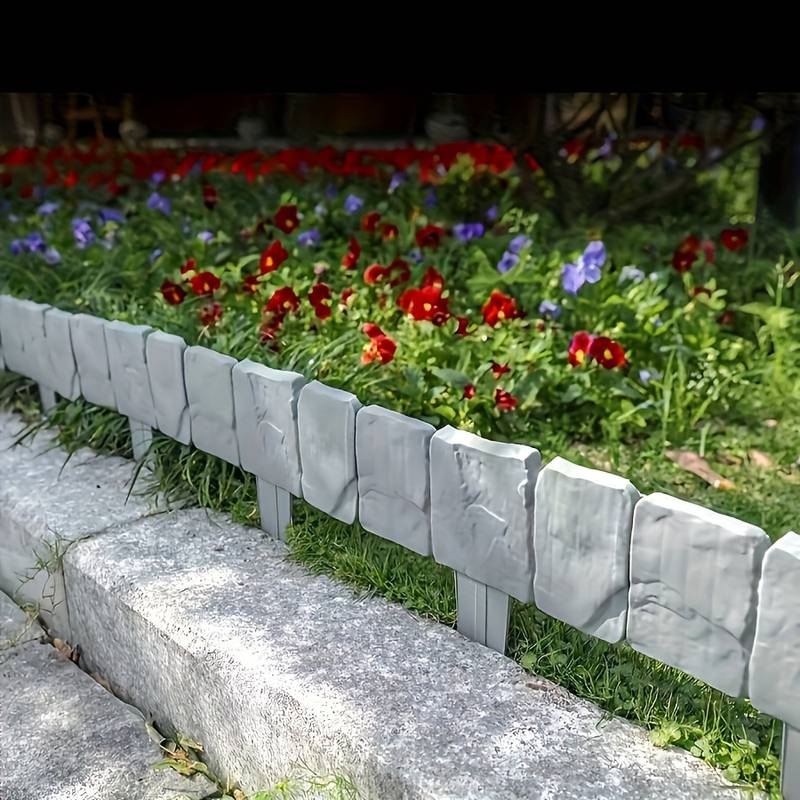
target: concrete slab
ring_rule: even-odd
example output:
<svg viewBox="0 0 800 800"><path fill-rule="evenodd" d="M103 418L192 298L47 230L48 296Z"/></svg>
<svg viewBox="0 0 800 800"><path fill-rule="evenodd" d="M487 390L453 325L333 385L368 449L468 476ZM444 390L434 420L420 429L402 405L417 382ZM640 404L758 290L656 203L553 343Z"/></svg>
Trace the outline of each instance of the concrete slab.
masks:
<svg viewBox="0 0 800 800"><path fill-rule="evenodd" d="M684 751L656 749L645 732L621 720L606 720L599 709L546 682L535 681L511 661L437 623L422 620L379 598L363 599L326 577L313 577L288 559L284 545L201 509L154 516L74 545L64 560L73 635L89 667L102 672L119 695L204 743L211 767L223 777L236 776L249 791L270 785L300 762L320 773L350 776L363 797L390 800L554 798L610 798L740 797L714 771Z"/></svg>

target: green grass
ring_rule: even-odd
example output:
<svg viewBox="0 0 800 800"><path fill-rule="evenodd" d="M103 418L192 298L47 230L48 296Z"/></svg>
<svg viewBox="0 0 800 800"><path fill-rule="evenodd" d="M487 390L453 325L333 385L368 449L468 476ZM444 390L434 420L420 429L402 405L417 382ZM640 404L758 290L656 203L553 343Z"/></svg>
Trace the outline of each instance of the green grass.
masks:
<svg viewBox="0 0 800 800"><path fill-rule="evenodd" d="M657 744L682 746L725 773L728 778L779 795L780 722L758 713L746 700L734 700L688 676L633 651L626 645L609 645L585 635L525 605L513 603L508 653L528 671L557 683L609 712L646 727ZM664 431L654 431L628 445L610 436L603 445L575 441L563 432L554 432L538 444L546 461L556 453L580 463L628 475L642 492L665 491L760 525L774 540L796 524L800 445L800 423L788 415L775 423L745 418L736 424L712 423L679 444L702 453L716 469L734 482L734 490L718 491L678 468L664 456ZM287 537L293 557L313 572L328 574L365 593L381 595L417 613L454 626L456 609L452 571L354 526L343 525L299 501ZM162 492L174 505L201 505L230 513L236 521L254 525L259 522L253 477L217 459L156 434L152 451L153 476L139 479L137 493ZM93 408L82 401L61 403L47 420L36 420L35 393L29 381L5 374L0 381L0 402L25 413L32 426L56 427L61 444L70 452L87 445L107 454L130 455L130 441L126 419L111 411ZM747 457L753 447L770 455L775 464L766 470Z"/></svg>

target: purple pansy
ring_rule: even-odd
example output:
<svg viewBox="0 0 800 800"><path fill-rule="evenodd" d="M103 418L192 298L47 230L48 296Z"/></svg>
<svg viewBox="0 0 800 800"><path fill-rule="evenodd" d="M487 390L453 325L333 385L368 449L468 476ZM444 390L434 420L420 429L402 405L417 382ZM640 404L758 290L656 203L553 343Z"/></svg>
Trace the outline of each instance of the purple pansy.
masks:
<svg viewBox="0 0 800 800"><path fill-rule="evenodd" d="M333 184L329 184L326 188L324 192L326 198L330 200L334 199L338 196L339 192L337 187Z"/></svg>
<svg viewBox="0 0 800 800"><path fill-rule="evenodd" d="M156 250L153 250L150 256L150 262L152 263L159 258L162 254L162 250L158 248L154 249Z"/></svg>
<svg viewBox="0 0 800 800"><path fill-rule="evenodd" d="M197 234L197 239L201 241L202 243L207 244L214 239L215 235L212 231L203 231Z"/></svg>
<svg viewBox="0 0 800 800"><path fill-rule="evenodd" d="M25 248L21 239L15 239L10 242L9 247L11 254L15 256L19 255L23 252Z"/></svg>
<svg viewBox="0 0 800 800"><path fill-rule="evenodd" d="M507 248L511 253L518 254L527 246L533 241L527 235L518 235L512 239Z"/></svg>
<svg viewBox="0 0 800 800"><path fill-rule="evenodd" d="M153 192L148 199L146 204L149 209L159 211L167 215L171 215L171 201L167 198L160 195L156 192Z"/></svg>
<svg viewBox="0 0 800 800"><path fill-rule="evenodd" d="M512 269L519 261L519 256L509 251L505 251L497 265L497 270L502 273L505 273Z"/></svg>
<svg viewBox="0 0 800 800"><path fill-rule="evenodd" d="M166 173L160 170L155 172L151 174L150 180L153 184L157 185L163 182L166 178Z"/></svg>
<svg viewBox="0 0 800 800"><path fill-rule="evenodd" d="M426 193L424 197L423 203L426 208L435 208L438 204L438 199L435 190L431 187Z"/></svg>
<svg viewBox="0 0 800 800"><path fill-rule="evenodd" d="M302 233L297 237L298 245L309 247L314 247L319 244L320 238L320 232L316 229L310 229Z"/></svg>
<svg viewBox="0 0 800 800"><path fill-rule="evenodd" d="M33 232L25 237L22 243L25 248L28 252L38 252L43 253L46 249L46 243L40 232Z"/></svg>
<svg viewBox="0 0 800 800"><path fill-rule="evenodd" d="M453 233L461 242L467 242L473 239L483 237L485 230L483 223L461 223L453 226Z"/></svg>
<svg viewBox="0 0 800 800"><path fill-rule="evenodd" d="M766 119L762 116L759 115L754 118L751 124L751 131L755 133L760 133L765 128L766 124Z"/></svg>
<svg viewBox="0 0 800 800"><path fill-rule="evenodd" d="M597 240L589 243L582 254L575 263L564 264L562 268L562 285L565 291L571 294L576 294L585 283L593 284L599 281L601 277L601 268L604 264L606 259L606 250L602 241Z"/></svg>
<svg viewBox="0 0 800 800"><path fill-rule="evenodd" d="M349 214L353 214L359 211L364 206L364 200L353 194L347 196L344 202L344 209Z"/></svg>
<svg viewBox="0 0 800 800"><path fill-rule="evenodd" d="M50 246L45 251L43 255L45 261L50 265L55 265L61 262L61 256L58 250L54 247Z"/></svg>
<svg viewBox="0 0 800 800"><path fill-rule="evenodd" d="M406 182L407 178L407 174L401 171L393 174L388 187L388 193L391 194L395 192L400 186Z"/></svg>
<svg viewBox="0 0 800 800"><path fill-rule="evenodd" d="M319 216L324 216L327 214L327 210L326 206L322 203L318 203L314 209L315 214Z"/></svg>
<svg viewBox="0 0 800 800"><path fill-rule="evenodd" d="M48 216L54 213L60 206L59 202L49 201L41 204L37 209L37 214L41 216Z"/></svg>
<svg viewBox="0 0 800 800"><path fill-rule="evenodd" d="M620 283L630 280L636 283L639 283L645 279L645 273L637 267L632 265L628 265L623 267L620 273L619 280Z"/></svg>
<svg viewBox="0 0 800 800"><path fill-rule="evenodd" d="M75 241L79 249L84 249L96 240L96 235L92 229L88 220L84 218L75 218L72 222L72 230Z"/></svg>
<svg viewBox="0 0 800 800"><path fill-rule="evenodd" d="M486 220L490 222L494 222L497 220L499 211L497 205L492 205L486 210L485 215Z"/></svg>
<svg viewBox="0 0 800 800"><path fill-rule="evenodd" d="M540 314L551 319L556 320L561 316L563 309L557 304L548 300L543 300L539 305L538 310Z"/></svg>
<svg viewBox="0 0 800 800"><path fill-rule="evenodd" d="M102 225L104 225L109 222L113 222L121 224L125 222L125 218L122 212L112 208L102 208L98 210L98 216Z"/></svg>
<svg viewBox="0 0 800 800"><path fill-rule="evenodd" d="M425 259L420 249L413 249L408 255L409 260L416 264L420 264Z"/></svg>

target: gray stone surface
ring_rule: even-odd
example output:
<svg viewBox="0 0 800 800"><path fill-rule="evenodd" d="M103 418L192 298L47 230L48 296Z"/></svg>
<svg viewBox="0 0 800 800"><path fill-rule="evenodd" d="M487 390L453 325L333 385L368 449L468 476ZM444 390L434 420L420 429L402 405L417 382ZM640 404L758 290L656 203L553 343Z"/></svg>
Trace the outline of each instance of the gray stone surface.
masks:
<svg viewBox="0 0 800 800"><path fill-rule="evenodd" d="M184 367L183 362L186 343L181 337L156 330L148 336L146 342L146 360L150 386L152 394L156 421L158 429L172 438L184 444L191 444L190 419L184 379Z"/></svg>
<svg viewBox="0 0 800 800"><path fill-rule="evenodd" d="M232 384L232 368L237 362L234 358L200 346L189 346L184 353L184 371L191 418L192 443L199 449L223 459L235 465L239 465L239 458Z"/></svg>
<svg viewBox="0 0 800 800"><path fill-rule="evenodd" d="M538 451L527 446L494 442L447 425L432 437L430 451L431 485L432 539L433 554L436 560L472 578L502 591L524 602L532 602L534 566L533 531L534 490L541 459Z"/></svg>
<svg viewBox="0 0 800 800"><path fill-rule="evenodd" d="M256 530L233 525L220 515L194 510L153 517L77 545L66 556L68 599L77 641L90 668L99 668L115 689L163 724L169 722L204 743L210 764L221 776L237 776L249 792L270 785L302 762L319 774L341 773L352 778L365 800L478 800L544 798L608 800L742 796L708 767L683 751L657 749L644 731L620 720L606 720L598 708L523 672L515 663L437 623L422 620L379 598L362 598L325 577L311 575L287 559L283 544L266 539Z"/></svg>
<svg viewBox="0 0 800 800"><path fill-rule="evenodd" d="M42 383L47 375L47 359L44 328L44 312L49 306L3 295L0 299L0 330L4 343L4 358L8 369Z"/></svg>
<svg viewBox="0 0 800 800"><path fill-rule="evenodd" d="M769 539L760 528L665 494L656 493L642 499L635 508L631 547L630 584L627 638L634 649L684 671L732 696L744 696L747 691L747 668L755 629L757 590L762 558L769 545Z"/></svg>
<svg viewBox="0 0 800 800"><path fill-rule="evenodd" d="M535 605L542 611L587 633L610 642L620 642L625 636L627 614L630 543L633 509L641 495L627 479L606 472L579 466L557 456L539 473L536 489L534 543L536 570L534 581Z"/></svg>
<svg viewBox="0 0 800 800"><path fill-rule="evenodd" d="M198 799L208 796L216 788L204 777L186 778L171 770L153 770L152 766L163 757L158 745L148 737L142 715L109 693L75 665L59 656L54 648L29 637L31 629L21 626L18 609L0 593L0 625L8 615L17 623L17 637L12 641L0 639L0 708L3 712L0 727L0 797L4 800L174 800L177 796Z"/></svg>
<svg viewBox="0 0 800 800"><path fill-rule="evenodd" d="M149 512L148 505L135 495L126 500L135 463L119 458L99 457L90 450L78 450L67 462L67 453L57 447L54 435L45 431L17 446L11 446L25 426L17 415L0 412L0 589L21 602L39 606L43 618L55 635L70 639L60 558L73 541L83 536L99 532L115 522L135 519Z"/></svg>
<svg viewBox="0 0 800 800"><path fill-rule="evenodd" d="M754 643L750 662L749 693L751 701L759 710L785 721L800 731L800 613L800 536L790 531L771 546L765 555L759 585L759 602Z"/></svg>
<svg viewBox="0 0 800 800"><path fill-rule="evenodd" d="M43 639L43 631L36 621L32 613L26 613L4 593L0 590L0 662L12 648L31 642L37 642Z"/></svg>
<svg viewBox="0 0 800 800"><path fill-rule="evenodd" d="M358 498L355 445L355 420L362 403L351 393L330 387L313 380L302 389L298 403L298 423L301 460L303 497L310 504L345 523L353 523L356 517Z"/></svg>
<svg viewBox="0 0 800 800"><path fill-rule="evenodd" d="M360 409L356 419L356 456L358 476L359 510L359 521L365 529L405 546L423 555L431 555L429 443L436 428L429 424L375 405Z"/></svg>
<svg viewBox="0 0 800 800"><path fill-rule="evenodd" d="M47 367L48 366L45 385L54 390L63 397L70 400L77 400L81 393L79 380L72 346L70 330L70 320L73 314L54 308L49 308L44 314L44 325L46 341Z"/></svg>
<svg viewBox="0 0 800 800"><path fill-rule="evenodd" d="M111 379L106 340L105 320L88 314L74 314L70 320L70 327L73 351L79 375L82 396L90 403L112 409L117 409Z"/></svg>
<svg viewBox="0 0 800 800"><path fill-rule="evenodd" d="M247 359L235 364L232 373L237 433L241 466L246 470L296 496L302 496L301 469L297 420L297 404L305 379L300 373L273 369Z"/></svg>
<svg viewBox="0 0 800 800"><path fill-rule="evenodd" d="M146 339L154 329L144 325L133 325L115 320L106 322L105 331L111 378L117 408L119 412L151 427L157 427L155 410L146 362Z"/></svg>

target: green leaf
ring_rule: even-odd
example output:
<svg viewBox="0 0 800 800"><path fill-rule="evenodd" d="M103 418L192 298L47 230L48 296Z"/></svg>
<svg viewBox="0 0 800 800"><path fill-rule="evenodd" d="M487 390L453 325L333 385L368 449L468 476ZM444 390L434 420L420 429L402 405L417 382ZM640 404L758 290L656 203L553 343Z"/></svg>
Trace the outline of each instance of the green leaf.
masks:
<svg viewBox="0 0 800 800"><path fill-rule="evenodd" d="M437 368L435 367L430 370L434 375L445 382L456 386L463 389L467 384L471 383L470 378L463 373L456 370L445 368Z"/></svg>

